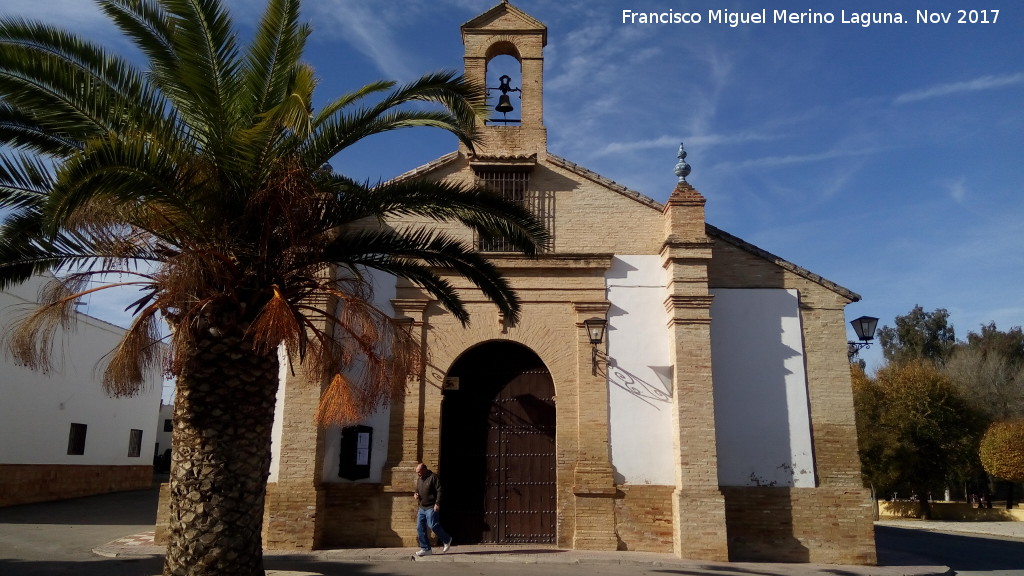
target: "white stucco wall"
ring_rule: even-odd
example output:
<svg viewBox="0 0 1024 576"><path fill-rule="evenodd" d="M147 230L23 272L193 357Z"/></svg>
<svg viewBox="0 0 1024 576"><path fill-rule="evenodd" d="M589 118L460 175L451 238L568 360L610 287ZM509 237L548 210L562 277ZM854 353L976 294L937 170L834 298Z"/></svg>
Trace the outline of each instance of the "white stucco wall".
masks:
<svg viewBox="0 0 1024 576"><path fill-rule="evenodd" d="M173 404L167 404L161 403L160 406L158 420L156 428L156 437L154 445L154 454L163 454L165 450L170 449L172 432L164 430L164 424L165 420L173 420Z"/></svg>
<svg viewBox="0 0 1024 576"><path fill-rule="evenodd" d="M0 355L0 463L17 464L106 465L151 465L160 405L162 379L159 370L150 375L150 381L137 396L126 398L110 398L102 391L97 363L115 347L124 331L120 328L79 313L76 326L68 332L58 332L51 371L47 373L37 372L15 364L8 354ZM11 322L33 308L39 288L45 280L39 278L0 293L0 325L7 332ZM83 455L67 455L71 423L87 424L85 450ZM128 457L131 429L143 430L140 456Z"/></svg>
<svg viewBox="0 0 1024 576"><path fill-rule="evenodd" d="M727 486L773 485L777 486L814 487L813 461L798 293L794 290L772 289L715 289L712 307L712 361L718 453L719 484Z"/></svg>
<svg viewBox="0 0 1024 576"><path fill-rule="evenodd" d="M606 277L607 295L610 304L607 335L610 435L612 461L618 483L669 485L674 484L671 406L671 383L672 371L668 341L667 314L664 307L665 279L660 256L644 255L617 255Z"/></svg>

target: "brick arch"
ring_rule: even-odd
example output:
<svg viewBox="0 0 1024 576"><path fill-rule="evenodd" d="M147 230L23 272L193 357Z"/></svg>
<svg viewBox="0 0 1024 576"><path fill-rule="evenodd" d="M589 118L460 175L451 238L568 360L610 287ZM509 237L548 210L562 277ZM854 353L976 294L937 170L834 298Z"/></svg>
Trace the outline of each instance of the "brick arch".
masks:
<svg viewBox="0 0 1024 576"><path fill-rule="evenodd" d="M488 61L498 56L506 55L512 57L521 62L522 60L522 53L514 38L510 37L499 37L487 47L484 53L484 57Z"/></svg>

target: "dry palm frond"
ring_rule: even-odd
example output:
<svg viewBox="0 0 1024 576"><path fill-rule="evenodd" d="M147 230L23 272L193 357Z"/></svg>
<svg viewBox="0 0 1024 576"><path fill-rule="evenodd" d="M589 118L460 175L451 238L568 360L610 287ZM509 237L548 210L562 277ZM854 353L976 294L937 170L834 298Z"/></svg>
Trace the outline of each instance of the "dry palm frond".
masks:
<svg viewBox="0 0 1024 576"><path fill-rule="evenodd" d="M66 330L72 328L75 318L75 303L81 295L81 287L88 280L81 276L74 276L68 279L53 278L45 283L39 294L39 307L15 324L12 332L5 338L8 349L16 362L34 370L48 372L52 367L53 346L58 329Z"/></svg>
<svg viewBox="0 0 1024 576"><path fill-rule="evenodd" d="M283 342L289 349L295 351L302 357L305 353L304 334L296 316L296 312L281 292L277 285L272 285L273 295L259 313L249 328L254 344L254 349L259 353L268 353L276 349Z"/></svg>
<svg viewBox="0 0 1024 576"><path fill-rule="evenodd" d="M338 426L348 426L359 422L365 415L363 408L357 394L353 393L351 383L341 374L335 374L330 383L321 396L316 416L316 422L321 426L325 427L333 425Z"/></svg>
<svg viewBox="0 0 1024 576"><path fill-rule="evenodd" d="M408 377L418 373L421 365L419 351L414 338L402 326L366 300L333 289L330 295L339 301L334 314L321 309L320 313L329 317L328 324L333 328L331 334L324 334L316 339L317 344L307 359L306 366L313 374L333 375L331 384L325 392L316 417L318 424L332 423L353 418L351 410L357 410L360 418L365 418L391 399L403 394ZM340 373L344 375L347 396L344 404L339 401L336 381Z"/></svg>
<svg viewBox="0 0 1024 576"><path fill-rule="evenodd" d="M138 315L113 352L103 374L102 382L105 391L115 397L129 396L138 393L145 382L146 372L159 364L162 359L162 350L160 345L159 320L157 313L160 308L156 305L150 305Z"/></svg>

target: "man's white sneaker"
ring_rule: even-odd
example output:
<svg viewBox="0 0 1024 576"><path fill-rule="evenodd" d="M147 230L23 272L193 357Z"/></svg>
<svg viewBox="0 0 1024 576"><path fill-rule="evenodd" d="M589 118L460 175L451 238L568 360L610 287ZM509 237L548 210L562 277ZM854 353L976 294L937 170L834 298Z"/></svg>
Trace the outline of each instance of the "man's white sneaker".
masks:
<svg viewBox="0 0 1024 576"><path fill-rule="evenodd" d="M448 541L443 543L443 552L447 552L450 548L452 543L451 537Z"/></svg>
<svg viewBox="0 0 1024 576"><path fill-rule="evenodd" d="M427 556L432 554L432 550L426 549L421 549L414 554L419 557Z"/></svg>

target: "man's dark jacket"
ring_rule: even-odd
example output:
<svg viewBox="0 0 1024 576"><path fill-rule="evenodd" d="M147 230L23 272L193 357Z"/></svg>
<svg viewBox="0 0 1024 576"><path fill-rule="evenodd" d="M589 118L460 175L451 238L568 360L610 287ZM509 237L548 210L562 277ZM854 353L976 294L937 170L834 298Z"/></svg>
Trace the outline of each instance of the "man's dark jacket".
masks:
<svg viewBox="0 0 1024 576"><path fill-rule="evenodd" d="M422 508L432 508L435 504L440 505L442 492L441 482L438 476L428 469L423 477L417 477L416 484L416 491L419 495L419 503Z"/></svg>

